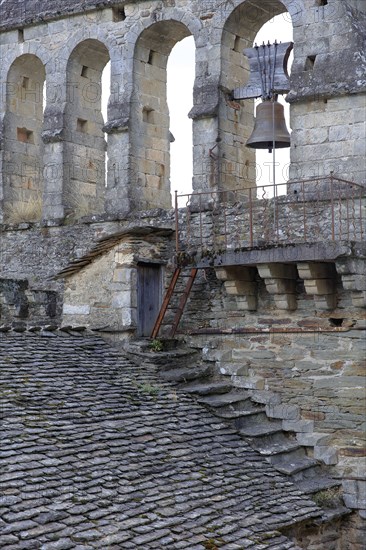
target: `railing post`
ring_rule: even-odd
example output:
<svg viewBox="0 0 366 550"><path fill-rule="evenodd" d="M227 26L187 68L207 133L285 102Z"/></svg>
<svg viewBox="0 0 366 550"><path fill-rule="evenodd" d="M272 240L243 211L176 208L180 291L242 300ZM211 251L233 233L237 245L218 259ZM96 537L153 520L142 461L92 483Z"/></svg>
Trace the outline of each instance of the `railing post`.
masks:
<svg viewBox="0 0 366 550"><path fill-rule="evenodd" d="M249 191L249 225L250 239L249 239L251 248L253 245L253 213L252 194L252 189L250 186Z"/></svg>
<svg viewBox="0 0 366 550"><path fill-rule="evenodd" d="M178 256L179 248L179 236L178 231L179 233L178 211L178 193L176 189L175 191L175 231L176 249L176 253Z"/></svg>
<svg viewBox="0 0 366 550"><path fill-rule="evenodd" d="M307 242L307 232L306 213L306 205L305 188L305 184L303 181L301 184L302 193L303 207L303 222L304 238L304 242Z"/></svg>
<svg viewBox="0 0 366 550"><path fill-rule="evenodd" d="M334 203L334 192L333 183L334 183L333 176L333 171L331 171L330 173L330 177L331 197L331 220L332 220L331 224L332 240L333 242L335 239L335 222Z"/></svg>

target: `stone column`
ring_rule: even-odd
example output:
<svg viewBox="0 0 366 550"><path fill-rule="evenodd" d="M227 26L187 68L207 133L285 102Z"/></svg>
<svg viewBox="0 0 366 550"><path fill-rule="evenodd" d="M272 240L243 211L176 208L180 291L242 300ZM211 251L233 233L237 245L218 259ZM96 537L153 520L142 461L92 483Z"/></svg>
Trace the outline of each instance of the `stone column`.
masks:
<svg viewBox="0 0 366 550"><path fill-rule="evenodd" d="M47 98L46 108L44 114L42 137L44 145L44 156L43 163L44 175L43 208L42 217L44 222L52 224L58 223L64 218L66 214L64 202L64 172L65 168L64 139L65 124L64 119L64 114L68 92L66 82L66 62L62 60L55 63L54 69L47 77L47 86L46 90Z"/></svg>

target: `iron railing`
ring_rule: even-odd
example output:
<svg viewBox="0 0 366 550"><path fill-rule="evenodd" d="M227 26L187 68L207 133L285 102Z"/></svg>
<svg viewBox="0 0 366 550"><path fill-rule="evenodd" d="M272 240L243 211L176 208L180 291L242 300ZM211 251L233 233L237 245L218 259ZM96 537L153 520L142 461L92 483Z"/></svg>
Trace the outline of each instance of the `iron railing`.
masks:
<svg viewBox="0 0 366 550"><path fill-rule="evenodd" d="M210 250L215 251L237 250L265 245L330 241L362 241L364 235L366 207L366 187L331 175L327 177L270 185L263 185L246 189L225 191L223 190L175 195L176 243L177 253L187 250L196 251Z"/></svg>

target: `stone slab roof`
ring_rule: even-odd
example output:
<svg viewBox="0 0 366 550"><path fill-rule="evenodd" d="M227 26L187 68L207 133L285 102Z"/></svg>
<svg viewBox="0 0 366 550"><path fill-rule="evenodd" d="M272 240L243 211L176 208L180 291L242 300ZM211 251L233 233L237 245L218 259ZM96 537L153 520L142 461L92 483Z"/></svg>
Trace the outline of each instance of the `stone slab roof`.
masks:
<svg viewBox="0 0 366 550"><path fill-rule="evenodd" d="M300 493L263 458L255 452L231 429L186 395L176 394L172 386L162 381L150 365L136 366L98 337L83 335L75 336L45 332L41 333L0 333L1 425L0 430L0 548L8 550L35 549L47 550L88 549L177 549L204 550L208 548L279 550L299 548L278 532L281 528L319 515L319 511L313 502Z"/></svg>

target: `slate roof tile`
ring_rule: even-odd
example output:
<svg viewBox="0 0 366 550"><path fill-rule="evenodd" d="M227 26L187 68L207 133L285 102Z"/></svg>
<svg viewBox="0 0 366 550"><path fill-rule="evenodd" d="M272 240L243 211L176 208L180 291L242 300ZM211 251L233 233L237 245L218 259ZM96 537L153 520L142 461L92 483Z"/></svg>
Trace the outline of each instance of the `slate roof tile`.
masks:
<svg viewBox="0 0 366 550"><path fill-rule="evenodd" d="M0 334L0 393L1 404L0 447L0 548L38 548L42 550L158 548L205 550L209 541L226 550L245 548L272 550L297 549L295 544L278 533L279 528L320 515L318 508L240 438L238 434L187 395L176 395L169 383L161 380L152 366L146 363L137 366L98 337L86 334L77 337L56 333L53 339L46 338L40 333Z"/></svg>

